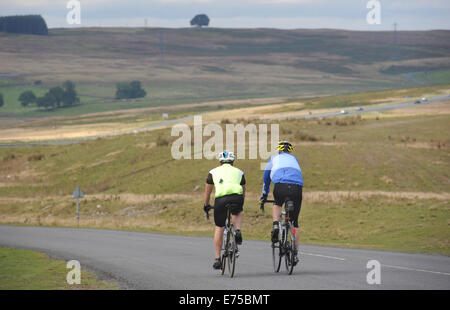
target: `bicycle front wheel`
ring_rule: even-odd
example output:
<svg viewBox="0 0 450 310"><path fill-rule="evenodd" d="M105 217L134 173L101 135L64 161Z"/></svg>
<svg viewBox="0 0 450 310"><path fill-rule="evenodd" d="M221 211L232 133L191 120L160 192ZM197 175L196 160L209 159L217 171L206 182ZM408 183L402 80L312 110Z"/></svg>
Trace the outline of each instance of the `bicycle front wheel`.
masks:
<svg viewBox="0 0 450 310"><path fill-rule="evenodd" d="M285 260L286 270L289 275L291 275L293 271L294 266L295 254L295 236L291 228L290 227L287 237L285 249L286 251L285 256Z"/></svg>
<svg viewBox="0 0 450 310"><path fill-rule="evenodd" d="M229 277L231 278L234 276L236 260L237 245L235 240L234 229L232 229L228 232L229 236L227 237L228 241L228 253L226 257L228 268Z"/></svg>
<svg viewBox="0 0 450 310"><path fill-rule="evenodd" d="M226 236L224 236L222 253L221 260L221 275L224 275L227 263L228 248L229 240L229 235L227 232Z"/></svg>
<svg viewBox="0 0 450 310"><path fill-rule="evenodd" d="M272 256L274 272L278 273L280 269L281 265L282 255L282 245L283 243L281 230L280 229L278 240L280 241L276 242L272 242Z"/></svg>

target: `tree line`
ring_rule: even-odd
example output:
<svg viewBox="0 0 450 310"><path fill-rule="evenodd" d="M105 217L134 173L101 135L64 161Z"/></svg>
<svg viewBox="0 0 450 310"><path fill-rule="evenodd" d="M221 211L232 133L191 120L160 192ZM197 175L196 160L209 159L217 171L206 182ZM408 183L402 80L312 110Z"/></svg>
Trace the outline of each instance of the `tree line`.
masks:
<svg viewBox="0 0 450 310"><path fill-rule="evenodd" d="M49 109L72 106L80 102L74 83L72 81L68 80L60 86L52 87L41 97L37 97L35 93L31 90L23 91L18 98L18 100L24 108L25 107L35 105L40 108ZM146 91L143 89L140 81L135 80L130 82L123 82L116 84L115 99L129 99L142 98L147 95ZM3 95L0 92L0 108L4 105ZM39 80L39 85L42 83Z"/></svg>
<svg viewBox="0 0 450 310"><path fill-rule="evenodd" d="M75 104L81 102L78 96L75 88L75 84L71 81L66 81L60 86L53 87L48 90L42 97L37 97L33 91L25 91L21 93L18 99L24 107L34 104L38 107L47 109L54 108L58 108L66 106L71 106Z"/></svg>
<svg viewBox="0 0 450 310"><path fill-rule="evenodd" d="M115 98L118 99L128 99L141 98L146 96L146 92L141 86L141 82L139 81L133 81L129 83L125 82L124 82L116 84L116 94Z"/></svg>
<svg viewBox="0 0 450 310"><path fill-rule="evenodd" d="M0 31L14 33L28 34L43 35L48 35L48 28L46 23L44 19L41 15L25 15L19 16L8 16L0 17Z"/></svg>

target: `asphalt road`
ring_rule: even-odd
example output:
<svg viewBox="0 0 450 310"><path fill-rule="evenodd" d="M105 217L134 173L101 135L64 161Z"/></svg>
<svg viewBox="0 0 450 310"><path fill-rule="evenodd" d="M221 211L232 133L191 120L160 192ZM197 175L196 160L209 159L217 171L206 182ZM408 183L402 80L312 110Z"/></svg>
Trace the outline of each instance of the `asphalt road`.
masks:
<svg viewBox="0 0 450 310"><path fill-rule="evenodd" d="M212 269L213 257L213 238L175 236L138 232L87 229L7 226L0 226L0 246L31 249L41 251L59 259L79 261L82 269L86 268L107 274L132 288L141 289L268 289L439 289L450 290L450 256L427 255L300 245L300 264L294 271L293 275L288 276L282 268L280 274L275 274L272 269L270 242L244 240L240 249L241 255L237 261L235 277L222 276ZM367 274L374 268L367 269L368 260L379 260L381 284L367 284Z"/></svg>
<svg viewBox="0 0 450 310"><path fill-rule="evenodd" d="M365 107L364 106L362 110L358 110L354 107L346 108L342 108L342 110L337 112L323 113L318 113L309 115L303 118L322 118L333 117L343 115L360 114L370 112L382 111L403 108L419 105L427 104L441 101L450 100L450 96L447 94L438 96L429 98L425 101L420 100L420 103L416 103L416 100L409 101L395 104L377 106L369 107ZM344 109L347 113L341 113Z"/></svg>

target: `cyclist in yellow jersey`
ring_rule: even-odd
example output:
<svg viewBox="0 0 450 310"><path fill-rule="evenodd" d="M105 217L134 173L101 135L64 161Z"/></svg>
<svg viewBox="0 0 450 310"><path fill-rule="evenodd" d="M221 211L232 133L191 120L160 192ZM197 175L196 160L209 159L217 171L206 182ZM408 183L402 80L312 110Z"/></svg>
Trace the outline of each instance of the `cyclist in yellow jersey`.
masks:
<svg viewBox="0 0 450 310"><path fill-rule="evenodd" d="M242 214L245 195L245 180L244 173L239 169L233 166L236 157L232 151L224 151L219 154L219 159L220 165L210 171L206 180L205 192L204 209L210 207L210 198L212 190L215 186L214 216L215 228L214 240L215 256L215 261L213 265L214 269L221 269L220 253L223 240L223 235L227 214L226 205L231 203L235 206L231 210L231 219L236 229L236 240L237 244L242 244L242 235L240 230L242 221Z"/></svg>

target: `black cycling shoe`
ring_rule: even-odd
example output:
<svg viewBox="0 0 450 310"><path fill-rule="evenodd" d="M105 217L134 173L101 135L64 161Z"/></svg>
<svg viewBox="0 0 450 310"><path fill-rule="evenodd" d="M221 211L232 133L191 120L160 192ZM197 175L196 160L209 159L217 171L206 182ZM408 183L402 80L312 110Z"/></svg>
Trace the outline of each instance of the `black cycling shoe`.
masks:
<svg viewBox="0 0 450 310"><path fill-rule="evenodd" d="M278 239L279 235L279 227L277 226L273 226L273 228L271 234L271 239L272 243L275 243L279 241Z"/></svg>
<svg viewBox="0 0 450 310"><path fill-rule="evenodd" d="M216 258L214 264L213 263L213 268L217 270L220 270L222 266L220 258Z"/></svg>
<svg viewBox="0 0 450 310"><path fill-rule="evenodd" d="M240 230L236 230L235 235L235 239L237 244L240 245L242 244L242 235Z"/></svg>

